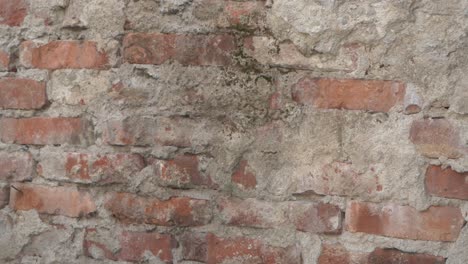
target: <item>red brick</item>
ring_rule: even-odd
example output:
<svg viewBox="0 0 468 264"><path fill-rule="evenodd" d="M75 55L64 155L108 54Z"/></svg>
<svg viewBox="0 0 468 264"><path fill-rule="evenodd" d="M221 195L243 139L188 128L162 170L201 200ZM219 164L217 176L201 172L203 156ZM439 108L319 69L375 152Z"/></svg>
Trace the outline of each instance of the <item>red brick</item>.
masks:
<svg viewBox="0 0 468 264"><path fill-rule="evenodd" d="M176 188L190 188L196 186L204 186L213 188L217 188L217 185L212 180L210 176L200 172L199 163L199 157L195 155L186 154L182 155L177 155L174 159L166 160L153 160L152 163L154 169L155 175L158 179L158 183L165 186Z"/></svg>
<svg viewBox="0 0 468 264"><path fill-rule="evenodd" d="M339 244L326 244L322 246L322 250L317 264L392 264L441 264L445 263L445 258L426 254L408 253L393 249L385 249L377 248L372 252L368 253L351 251Z"/></svg>
<svg viewBox="0 0 468 264"><path fill-rule="evenodd" d="M130 33L125 36L123 44L124 46L124 58L126 62L134 64L162 64L168 61L173 60L185 65L205 65L223 66L231 64L231 56L236 47L233 37L228 35L213 35L209 36L203 35L182 35L151 33Z"/></svg>
<svg viewBox="0 0 468 264"><path fill-rule="evenodd" d="M157 145L183 147L190 147L194 136L194 131L202 127L203 125L195 120L179 117L163 118L155 119L143 117L130 117L119 120L113 120L108 122L104 132L104 139L108 144L121 146L123 145L144 146Z"/></svg>
<svg viewBox="0 0 468 264"><path fill-rule="evenodd" d="M139 262L145 260L145 252L149 252L155 257L159 258L163 263L172 263L173 258L172 253L172 249L177 245L171 235L151 232L139 232L125 231L119 234L117 242L119 246L117 250L110 245L106 245L106 242L99 238L106 235L95 229L87 229L83 245L85 255L94 258L99 258L102 256L95 256L95 252L99 252L106 258L110 260L119 261ZM110 238L109 240L114 240Z"/></svg>
<svg viewBox="0 0 468 264"><path fill-rule="evenodd" d="M0 152L0 180L22 181L27 180L31 180L33 175L34 169L34 162L32 157L30 153L24 152L9 152L11 153L4 152Z"/></svg>
<svg viewBox="0 0 468 264"><path fill-rule="evenodd" d="M413 121L410 131L410 139L413 144L415 144L417 149L423 155L430 158L437 158L444 156L448 158L457 158L461 156L462 152L460 140L459 130L446 119L425 119L423 120L419 120Z"/></svg>
<svg viewBox="0 0 468 264"><path fill-rule="evenodd" d="M15 187L20 190L10 189L10 207L15 210L29 210L34 209L38 212L47 214L62 215L70 217L79 217L88 215L96 211L96 206L90 194L79 191L75 188L71 187L54 187L26 184L15 183Z"/></svg>
<svg viewBox="0 0 468 264"><path fill-rule="evenodd" d="M106 154L68 153L51 153L49 154L41 154L41 160L38 166L38 174L43 177L49 179L71 181L85 183L95 182L102 183L110 183L123 182L127 179L145 168L145 163L144 159L141 155L128 153Z"/></svg>
<svg viewBox="0 0 468 264"><path fill-rule="evenodd" d="M296 246L280 247L271 246L260 240L244 237L231 237L225 238L219 237L211 233L206 234L200 233L185 233L181 238L182 254L183 260L189 260L201 262L209 264L234 263L251 263L274 264L281 264L285 263L290 264L301 263L301 256L300 252Z"/></svg>
<svg viewBox="0 0 468 264"><path fill-rule="evenodd" d="M257 183L255 174L250 171L252 170L249 170L248 161L244 160L241 160L231 177L231 181L235 183L242 188L247 189L255 189Z"/></svg>
<svg viewBox="0 0 468 264"><path fill-rule="evenodd" d="M204 200L194 199L186 197L173 197L167 200L162 200L155 198L142 197L127 193L112 193L108 198L105 204L106 209L112 212L113 215L120 220L127 223L133 222L140 223L144 223L165 226L197 226L204 225L210 222L211 218L211 209L208 201Z"/></svg>
<svg viewBox="0 0 468 264"><path fill-rule="evenodd" d="M341 230L341 212L339 208L335 206L321 203L299 202L270 202L251 199L242 200L233 198L231 199L222 198L218 200L218 208L220 212L221 218L225 224L237 226L244 226L260 228L273 228L283 226L294 226L297 230L312 233L339 233Z"/></svg>
<svg viewBox="0 0 468 264"><path fill-rule="evenodd" d="M83 119L79 118L53 117L34 117L32 118L24 118L20 119L10 118L6 118L0 119L0 138L3 143L9 143L39 145L58 144L64 144L83 145L92 141L92 137L89 122Z"/></svg>
<svg viewBox="0 0 468 264"><path fill-rule="evenodd" d="M264 8L264 3L261 1L247 1L243 2L231 1L226 1L224 6L224 10L221 16L218 20L218 26L223 27L231 27L236 28L240 27L247 29L251 29L255 28L261 15Z"/></svg>
<svg viewBox="0 0 468 264"><path fill-rule="evenodd" d="M4 208L9 202L9 189L11 189L7 186L3 186L5 187L0 187L0 209Z"/></svg>
<svg viewBox="0 0 468 264"><path fill-rule="evenodd" d="M266 244L259 240L244 237L222 238L216 236L211 233L207 235L207 259L206 263L210 264L231 263L252 263L275 264L281 264L285 263L292 264L301 263L301 256L298 249L294 246L284 247L274 247Z"/></svg>
<svg viewBox="0 0 468 264"><path fill-rule="evenodd" d="M0 25L3 24L9 26L19 26L22 24L27 13L28 6L24 0L0 0Z"/></svg>
<svg viewBox="0 0 468 264"><path fill-rule="evenodd" d="M305 77L292 87L292 96L293 100L301 104L310 105L317 108L326 109L335 109L362 110L378 112L388 112L391 108L397 104L402 103L405 93L405 84L395 81L369 80L347 79L338 79L316 78Z"/></svg>
<svg viewBox="0 0 468 264"><path fill-rule="evenodd" d="M373 194L382 191L383 187L381 184L380 176L377 172L374 165L369 164L367 171L363 172L357 170L353 164L349 162L333 161L333 162L326 164L322 167L322 173L312 177L313 183L310 189L317 194L330 195L340 195L345 196Z"/></svg>
<svg viewBox="0 0 468 264"><path fill-rule="evenodd" d="M79 69L83 68L90 69L101 69L109 67L107 54L98 50L97 43L90 41L71 41L66 40L62 41L53 41L43 45L28 41L23 42L20 47L20 60L23 66L30 68L48 69L52 70L57 69Z"/></svg>
<svg viewBox="0 0 468 264"><path fill-rule="evenodd" d="M323 203L299 202L290 202L288 205L288 213L289 221L295 226L297 230L305 232L316 233L337 234L341 232L342 222L342 217L341 210L337 206Z"/></svg>
<svg viewBox="0 0 468 264"><path fill-rule="evenodd" d="M43 107L47 102L46 93L46 87L45 83L32 80L28 79L10 78L2 78L0 81L0 108L9 109L39 109Z"/></svg>
<svg viewBox="0 0 468 264"><path fill-rule="evenodd" d="M441 264L445 263L445 259L442 257L435 256L427 254L423 254L407 253L397 250L393 249L385 249L377 248L369 255L367 264L402 264L400 263L409 264Z"/></svg>
<svg viewBox="0 0 468 264"><path fill-rule="evenodd" d="M444 169L440 166L435 166L431 165L427 168L425 180L426 190L429 194L437 196L451 198L461 199L468 200L468 172L459 173L449 168Z"/></svg>
<svg viewBox="0 0 468 264"><path fill-rule="evenodd" d="M10 59L10 55L8 53L1 50L0 51L0 71L5 71L9 69Z"/></svg>
<svg viewBox="0 0 468 264"><path fill-rule="evenodd" d="M347 230L351 232L361 232L365 233L405 239L440 241L456 241L464 222L460 209L452 207L441 207L431 206L428 210L420 212L413 207L390 204L384 205L368 203L354 202L350 202L347 206L345 224Z"/></svg>
<svg viewBox="0 0 468 264"><path fill-rule="evenodd" d="M340 244L323 244L321 253L318 260L318 264L368 264L367 261L368 254L359 252L348 251L345 247Z"/></svg>
<svg viewBox="0 0 468 264"><path fill-rule="evenodd" d="M203 233L190 233L188 232L181 235L179 239L180 244L182 249L182 256L183 260L189 260L193 261L206 262L208 254L207 235Z"/></svg>

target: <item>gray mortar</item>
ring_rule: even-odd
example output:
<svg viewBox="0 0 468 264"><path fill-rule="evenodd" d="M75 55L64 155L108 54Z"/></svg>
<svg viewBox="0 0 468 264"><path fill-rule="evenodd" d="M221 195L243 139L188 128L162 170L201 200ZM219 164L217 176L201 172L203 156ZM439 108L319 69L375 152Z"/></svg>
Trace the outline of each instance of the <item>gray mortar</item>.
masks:
<svg viewBox="0 0 468 264"><path fill-rule="evenodd" d="M468 221L468 202L427 196L424 191L423 177L427 164L448 165L460 172L468 171L468 155L456 160L445 159L429 160L419 154L408 138L410 123L425 116L450 118L460 129L463 142L468 144L468 91L467 87L468 43L468 0L414 0L402 1L359 0L275 0L258 27L249 33L224 28L220 31L241 35L260 35L275 39L274 46L291 40L308 58L327 58L332 66L341 62L340 47L348 43L357 43L365 47L360 52L358 69L352 72L321 70L298 70L264 67L241 55L236 58L237 66L225 68L213 67L185 67L175 63L158 66L120 64L118 57L126 17L135 32L204 33L220 32L215 18L220 17L220 7L202 8L202 0L68 0L30 0L31 11L21 28L0 27L0 48L17 56L19 43L25 38L45 42L58 39L93 39L111 54L112 69L103 71L85 70L58 70L54 72L18 68L18 76L48 81L47 89L51 103L43 112L2 110L0 115L12 117L49 116L81 116L92 120L99 139L107 120L138 115L153 117L184 115L199 120L206 130L193 136L202 143L191 148L180 149L173 147L111 147L97 139L96 145L88 148L66 145L54 147L30 146L29 150L37 160L40 154L85 150L90 153L133 152L149 157L168 158L181 153L209 153L213 158L206 164L206 172L211 175L225 193L241 197L256 197L274 201L299 200L322 201L338 205L343 211L348 200L355 199L376 202L391 202L413 206L422 211L432 205L459 206ZM0 260L7 263L111 263L83 257L81 241L86 227L120 230L175 232L176 228L157 227L150 225L120 225L103 207L104 194L109 191L125 191L164 198L176 195L215 200L220 196L220 192L201 188L190 190L175 190L160 188L148 167L125 184L88 188L98 204L97 217L76 219L59 216L39 216L35 211L13 212L7 207L0 211ZM316 77L358 78L400 80L412 84L422 98L422 113L404 116L402 108L395 108L387 114L334 110L319 111L295 104L290 97L290 87L306 74ZM215 215L212 224L194 229L223 236L245 236L264 239L273 246L300 245L305 264L316 264L322 243L340 242L348 249L360 252L370 252L376 247L392 247L409 252L428 253L448 257L448 264L467 263L466 244L467 234L466 226L456 243L404 240L357 233L344 232L339 236L309 234L286 228L270 229L224 227L219 216ZM368 167L371 163L378 172L384 191L370 194L359 188L353 188L342 196L308 194L316 188L313 178L320 175L323 165L336 160L351 162L354 170L366 177L371 177ZM241 159L246 159L257 176L258 188L254 191L244 191L230 184L230 175ZM267 99L275 90L283 94L285 105L281 110L268 110ZM108 89L119 82L123 83L125 99L119 99ZM59 183L35 176L33 183L55 186ZM1 151L17 151L25 147L0 144ZM116 241L111 236L100 238L111 246ZM85 94L86 106L76 100L78 94ZM176 261L181 255L180 249L174 249L175 263L191 263ZM66 225L66 230L56 230L51 224ZM44 26L45 17L49 17L51 26ZM19 253L27 255L20 260L14 260ZM149 256L147 263L159 263ZM276 132L267 128L278 127Z"/></svg>

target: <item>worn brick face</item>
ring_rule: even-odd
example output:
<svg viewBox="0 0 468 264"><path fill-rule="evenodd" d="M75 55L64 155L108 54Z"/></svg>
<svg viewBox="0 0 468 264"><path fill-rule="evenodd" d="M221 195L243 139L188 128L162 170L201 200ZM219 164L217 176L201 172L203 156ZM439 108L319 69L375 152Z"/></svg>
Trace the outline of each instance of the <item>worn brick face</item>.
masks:
<svg viewBox="0 0 468 264"><path fill-rule="evenodd" d="M106 235L95 229L87 229L83 245L85 255L93 258L100 259L102 256L107 259L115 261L120 261L139 262L145 260L145 253L147 252L158 258L165 263L173 263L172 249L177 245L171 235L151 232L142 232L124 231L120 233L115 242L111 237L104 240L101 238ZM109 240L118 244L118 249L116 253L115 250L112 246L105 243Z"/></svg>
<svg viewBox="0 0 468 264"><path fill-rule="evenodd" d="M229 225L254 227L261 228L272 228L284 226L294 226L297 230L312 233L339 233L341 230L341 212L338 207L332 205L321 203L291 202L277 203L262 201L251 199L242 200L238 199L227 199L223 198L218 200L218 208L221 214L221 217L225 223Z"/></svg>
<svg viewBox="0 0 468 264"><path fill-rule="evenodd" d="M10 60L10 56L7 52L0 50L0 71L5 71L9 69Z"/></svg>
<svg viewBox="0 0 468 264"><path fill-rule="evenodd" d="M46 104L47 100L46 91L46 87L44 82L39 82L32 80L28 79L14 78L0 78L0 108L7 109L40 109Z"/></svg>
<svg viewBox="0 0 468 264"><path fill-rule="evenodd" d="M198 156L186 154L184 155L178 155L172 159L168 160L152 160L155 176L159 179L159 183L163 186L166 186L174 188L189 188L197 186L203 186L211 188L216 188L217 186L213 181L211 177L205 173L201 172L199 165L200 161Z"/></svg>
<svg viewBox="0 0 468 264"><path fill-rule="evenodd" d="M449 121L445 119L425 119L413 121L410 130L410 135L409 137L411 141L422 155L431 158L437 158L443 156L450 158L459 158L463 153L460 140L459 129L456 127Z"/></svg>
<svg viewBox="0 0 468 264"><path fill-rule="evenodd" d="M211 36L199 35L183 35L150 33L132 33L125 36L124 41L124 57L127 62L135 64L162 64L168 61L173 60L185 65L204 65L225 66L231 63L231 54L235 48L234 37L227 35L215 35Z"/></svg>
<svg viewBox="0 0 468 264"><path fill-rule="evenodd" d="M437 196L451 198L461 199L468 200L468 184L467 182L468 172L463 173L459 173L449 168L444 169L440 166L430 165L426 171L425 183L427 192L430 194Z"/></svg>
<svg viewBox="0 0 468 264"><path fill-rule="evenodd" d="M223 238L211 233L205 234L189 233L182 236L184 242L182 242L184 260L192 260L210 264L229 263L255 263L276 264L285 263L292 264L301 263L301 254L298 248L294 245L290 246L280 247L271 246L262 241L246 237L229 237Z"/></svg>
<svg viewBox="0 0 468 264"><path fill-rule="evenodd" d="M133 176L134 176L145 167L145 163L144 159L141 155L126 153L104 154L93 154L72 152L70 153L50 153L41 155L41 160L38 165L38 174L45 178L54 180L71 181L86 183L92 182L105 184L123 182Z"/></svg>
<svg viewBox="0 0 468 264"><path fill-rule="evenodd" d="M70 217L77 217L86 216L96 211L96 206L90 194L89 193L80 191L72 187L53 187L30 184L22 184L16 183L15 186L18 190L14 189L15 188L10 189L10 207L15 210L35 210L39 213L58 215L62 215Z"/></svg>
<svg viewBox="0 0 468 264"><path fill-rule="evenodd" d="M52 70L59 69L100 69L107 68L109 63L107 54L99 50L96 42L90 41L53 41L43 45L37 44L31 41L26 41L21 44L20 51L20 60L23 66L30 68L48 69Z"/></svg>
<svg viewBox="0 0 468 264"><path fill-rule="evenodd" d="M66 143L76 145L84 145L92 141L91 128L90 124L87 120L80 118L52 117L35 117L33 118L21 118L17 119L13 118L6 118L0 119L0 140L5 143L40 145L64 144Z"/></svg>
<svg viewBox="0 0 468 264"><path fill-rule="evenodd" d="M23 0L0 0L0 25L15 26L20 26L24 20L27 14L27 8L28 10L27 2Z"/></svg>
<svg viewBox="0 0 468 264"><path fill-rule="evenodd" d="M453 207L441 207L431 206L428 210L420 212L409 206L403 206L392 204L388 204L384 205L358 202L351 202L347 205L345 224L347 230L351 232L358 232L405 239L440 241L456 241L464 222L460 209Z"/></svg>
<svg viewBox="0 0 468 264"><path fill-rule="evenodd" d="M368 258L368 264L397 264L401 263L414 264L445 264L445 258L426 254L418 254L401 252L401 251L393 249L384 249L378 248L371 252Z"/></svg>
<svg viewBox="0 0 468 264"><path fill-rule="evenodd" d="M31 180L33 176L34 170L34 163L33 158L31 154L26 152L0 152L0 180L7 180L18 181Z"/></svg>
<svg viewBox="0 0 468 264"><path fill-rule="evenodd" d="M114 216L124 222L146 223L151 224L165 226L198 226L208 224L211 219L211 209L208 200L193 199L186 197L174 197L167 200L162 200L155 198L140 197L129 193L114 193L109 195L105 204L106 209L110 211Z"/></svg>
<svg viewBox="0 0 468 264"><path fill-rule="evenodd" d="M248 161L244 160L241 160L231 177L231 181L235 183L242 188L247 189L255 189L257 182L255 174L251 171L248 165Z"/></svg>
<svg viewBox="0 0 468 264"><path fill-rule="evenodd" d="M395 105L402 102L405 94L405 86L402 82L392 81L370 80L344 79L311 78L305 77L299 80L297 84L293 86L291 91L293 100L299 103L312 106L317 108L328 109L367 110L365 111L387 112Z"/></svg>

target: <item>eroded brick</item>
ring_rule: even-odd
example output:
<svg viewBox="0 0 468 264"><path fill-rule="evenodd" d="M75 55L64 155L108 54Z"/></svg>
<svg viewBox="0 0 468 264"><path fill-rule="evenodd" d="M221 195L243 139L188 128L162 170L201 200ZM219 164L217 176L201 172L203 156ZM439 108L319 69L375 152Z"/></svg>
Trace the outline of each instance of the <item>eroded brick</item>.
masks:
<svg viewBox="0 0 468 264"><path fill-rule="evenodd" d="M0 180L23 181L32 179L34 170L34 162L31 154L26 152L0 152Z"/></svg>
<svg viewBox="0 0 468 264"><path fill-rule="evenodd" d="M3 143L8 143L39 145L64 144L85 145L93 141L92 131L89 123L87 120L80 118L54 117L35 117L31 118L21 118L17 119L13 118L6 118L0 119L0 138Z"/></svg>
<svg viewBox="0 0 468 264"><path fill-rule="evenodd" d="M351 232L358 232L405 239L440 241L456 241L464 222L460 209L453 207L439 207L433 206L425 211L419 212L414 207L391 204L384 205L359 202L351 202L347 205L345 224L347 230Z"/></svg>
<svg viewBox="0 0 468 264"><path fill-rule="evenodd" d="M102 232L104 230L88 229L87 228L83 245L85 255L97 259L103 259L103 258L116 261L140 262L145 260L145 255L147 252L165 263L172 263L173 258L172 253L172 249L177 245L171 235L152 232L142 232L124 231L120 233L115 237L107 232Z"/></svg>
<svg viewBox="0 0 468 264"><path fill-rule="evenodd" d="M386 249L378 248L371 252L368 258L367 264L398 264L402 263L409 264L441 264L445 263L445 259L442 257L425 254L408 253L404 252L394 249Z"/></svg>
<svg viewBox="0 0 468 264"><path fill-rule="evenodd" d="M3 24L9 26L20 26L23 22L27 14L27 8L28 10L27 2L23 0L0 0L0 25Z"/></svg>
<svg viewBox="0 0 468 264"><path fill-rule="evenodd" d="M15 183L15 188L10 189L10 207L15 210L35 210L39 213L58 215L62 215L70 217L79 217L88 215L96 211L96 206L90 194L89 193L80 191L72 187L53 187L30 184L25 184Z"/></svg>
<svg viewBox="0 0 468 264"><path fill-rule="evenodd" d="M273 202L261 201L251 198L243 200L232 198L230 199L222 198L218 200L218 208L220 211L223 222L228 225L243 226L262 228L272 228L284 226L294 226L297 230L312 233L339 233L341 230L341 212L339 208L333 205L321 203L301 202Z"/></svg>
<svg viewBox="0 0 468 264"><path fill-rule="evenodd" d="M437 158L444 156L448 158L459 158L463 153L460 141L459 129L445 119L425 119L413 121L410 130L410 139L412 143L416 145L417 150L423 155L430 158Z"/></svg>
<svg viewBox="0 0 468 264"><path fill-rule="evenodd" d="M380 112L388 112L391 108L397 104L402 103L405 93L405 84L395 81L369 80L316 78L304 77L298 81L298 83L293 86L291 91L293 100L299 103L313 106L317 108L328 109L362 110Z"/></svg>
<svg viewBox="0 0 468 264"><path fill-rule="evenodd" d="M232 53L235 49L234 37L227 35L181 35L153 33L130 33L125 36L123 44L124 46L124 58L128 63L137 64L162 64L168 61L173 60L185 65L204 65L225 66L231 64L231 57Z"/></svg>
<svg viewBox="0 0 468 264"><path fill-rule="evenodd" d="M449 168L444 169L440 166L430 165L426 171L425 183L427 192L430 194L437 196L450 198L463 199L468 200L468 172L459 173Z"/></svg>
<svg viewBox="0 0 468 264"><path fill-rule="evenodd" d="M128 153L104 154L93 154L72 152L70 153L42 153L38 167L38 174L45 178L55 180L63 180L67 181L71 180L75 182L86 183L112 183L123 182L140 171L145 167L145 163L144 159L141 155Z"/></svg>
<svg viewBox="0 0 468 264"><path fill-rule="evenodd" d="M84 68L89 69L101 69L109 67L108 63L109 63L107 54L99 50L96 42L90 41L67 41L53 41L43 45L28 41L23 42L20 47L20 61L23 66L28 68L51 69L49 70L62 69L80 69Z"/></svg>
<svg viewBox="0 0 468 264"><path fill-rule="evenodd" d="M113 193L108 196L105 206L114 216L124 222L146 223L151 224L165 226L197 226L204 225L210 222L211 218L211 209L208 200L193 199L186 197L173 197L167 200L162 200L155 198L151 198L143 197L127 193Z"/></svg>
<svg viewBox="0 0 468 264"><path fill-rule="evenodd" d="M257 183L255 174L251 171L249 166L248 165L248 161L244 160L241 160L231 177L231 181L235 183L242 188L247 189L255 189Z"/></svg>
<svg viewBox="0 0 468 264"><path fill-rule="evenodd" d="M12 78L2 78L0 81L0 108L9 109L40 109L47 103L46 88L45 83L32 80L28 79Z"/></svg>
<svg viewBox="0 0 468 264"><path fill-rule="evenodd" d="M168 160L153 160L152 163L155 175L158 179L158 183L161 185L176 188L190 188L196 186L203 186L212 188L216 188L217 186L209 175L200 171L199 165L200 161L198 155L183 154L185 155L178 155L172 159Z"/></svg>

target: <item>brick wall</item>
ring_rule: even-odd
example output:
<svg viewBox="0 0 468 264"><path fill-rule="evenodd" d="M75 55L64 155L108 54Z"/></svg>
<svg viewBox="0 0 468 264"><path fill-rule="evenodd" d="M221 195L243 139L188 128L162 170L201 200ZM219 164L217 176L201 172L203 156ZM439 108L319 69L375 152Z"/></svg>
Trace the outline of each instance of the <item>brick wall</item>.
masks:
<svg viewBox="0 0 468 264"><path fill-rule="evenodd" d="M468 209L468 36L467 1L421 1L217 0L0 0L0 263L132 263L365 264L468 263L466 250Z"/></svg>

